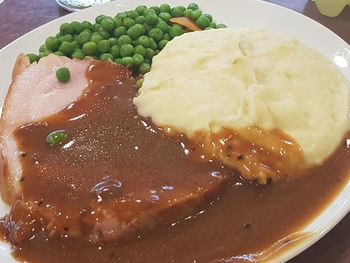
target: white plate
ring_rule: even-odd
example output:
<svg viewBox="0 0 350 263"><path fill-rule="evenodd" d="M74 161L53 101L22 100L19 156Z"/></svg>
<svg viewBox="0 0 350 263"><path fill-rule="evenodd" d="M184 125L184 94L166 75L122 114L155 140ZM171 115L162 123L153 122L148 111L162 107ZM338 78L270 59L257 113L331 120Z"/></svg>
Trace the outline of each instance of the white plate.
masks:
<svg viewBox="0 0 350 263"><path fill-rule="evenodd" d="M200 8L214 16L218 22L222 22L233 28L252 27L259 27L269 31L295 37L307 45L314 48L335 64L350 82L350 46L335 34L316 22L296 12L266 2L255 0L222 0L218 1L206 0L198 1ZM98 14L114 15L118 12L132 9L141 4L145 4L149 6L156 5L166 2L174 6L179 5L186 5L194 0L126 0L118 1L88 9L65 16L40 27L15 41L0 51L0 98L3 103L9 84L13 65L18 54L22 52L29 53L35 53L48 36L56 34L61 23L65 22L89 20L93 21ZM303 241L276 258L276 262L286 261L306 249L318 240L339 222L350 210L350 181L329 206L302 231L314 233L311 237ZM2 263L16 263L9 253L9 246L0 243L0 257ZM4 215L8 209L0 201L0 215Z"/></svg>

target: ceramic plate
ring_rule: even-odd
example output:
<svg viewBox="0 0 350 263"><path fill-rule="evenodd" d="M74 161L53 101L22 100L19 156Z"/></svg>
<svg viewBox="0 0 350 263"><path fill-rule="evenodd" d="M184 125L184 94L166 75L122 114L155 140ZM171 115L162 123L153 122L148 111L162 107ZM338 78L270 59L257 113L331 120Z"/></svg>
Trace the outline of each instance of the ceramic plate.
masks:
<svg viewBox="0 0 350 263"><path fill-rule="evenodd" d="M257 27L273 32L295 37L305 44L317 50L337 66L350 82L350 46L335 34L318 23L300 14L285 8L265 2L256 0L223 0L217 1L203 0L197 2L204 11L212 14L214 18L232 28ZM35 53L48 36L56 34L59 30L60 24L74 20L81 21L86 20L93 21L97 15L102 14L114 16L117 12L132 9L141 4L145 4L149 6L156 5L166 2L173 6L180 5L186 5L194 0L170 0L166 1L162 0L120 0L111 3L83 10L60 18L44 25L23 36L7 46L0 51L0 100L3 102L11 80L11 73L17 55L21 53ZM339 222L350 211L350 181L328 206L301 231L307 233L312 233L308 238L299 242L293 247L281 253L274 261L279 262L286 261L306 249L318 240ZM10 256L10 249L8 245L0 243L0 257L2 263L13 263L17 262ZM0 216L4 215L9 209L0 201Z"/></svg>

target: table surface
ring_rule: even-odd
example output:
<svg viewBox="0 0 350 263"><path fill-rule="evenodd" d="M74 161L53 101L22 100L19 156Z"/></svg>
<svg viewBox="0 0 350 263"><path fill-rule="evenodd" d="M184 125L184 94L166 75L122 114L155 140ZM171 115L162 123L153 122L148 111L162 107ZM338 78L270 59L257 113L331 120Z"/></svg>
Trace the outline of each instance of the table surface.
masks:
<svg viewBox="0 0 350 263"><path fill-rule="evenodd" d="M34 1L18 0L5 0L0 6L0 49L22 35L43 24L61 16L68 14L68 12L58 7L54 0L38 0ZM348 214L337 226L318 242L310 248L289 262L292 263L298 263L315 262L320 263L325 262L342 263L346 263L350 262L350 214ZM318 11L313 3L306 0L267 0L267 1L290 8L306 15L319 22L336 33L350 44L350 7L344 9L340 16L333 18L329 18L321 15Z"/></svg>

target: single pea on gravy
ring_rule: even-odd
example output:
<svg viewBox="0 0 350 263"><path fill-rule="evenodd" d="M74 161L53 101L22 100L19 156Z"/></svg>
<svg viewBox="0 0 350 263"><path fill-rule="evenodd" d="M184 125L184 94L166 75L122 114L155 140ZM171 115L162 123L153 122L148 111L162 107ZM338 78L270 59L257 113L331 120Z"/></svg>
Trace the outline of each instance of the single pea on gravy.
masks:
<svg viewBox="0 0 350 263"><path fill-rule="evenodd" d="M348 131L348 100L348 84L340 74L319 55L295 41L287 40L258 31L233 32L224 29L186 34L171 41L153 61L152 69L145 77L140 91L136 87L140 77L132 74L130 68L108 61L98 61L91 58L80 60L50 54L31 64L27 56L19 56L14 71L13 80L4 105L0 126L2 158L1 191L2 197L11 207L10 213L1 219L0 230L2 237L14 247L13 255L16 259L32 263L57 262L237 262L245 258L251 261L268 260L279 250L304 236L298 232L324 208L349 180L349 150L345 142L350 135ZM319 125L316 112L327 108L332 114L322 116L324 123ZM69 70L69 78L58 79L56 72L64 67ZM320 82L313 74L309 63L313 64L318 72L324 72ZM187 57L186 63L179 67L177 61L182 51ZM315 126L318 130L316 136L319 140L311 140ZM304 89L303 106L297 103ZM317 85L319 97L314 97L312 91ZM229 45L228 53L216 53ZM308 107L317 101L316 110ZM217 41L221 37L232 42ZM305 55L309 59L306 63L301 58ZM305 88L299 87L303 83L309 84Z"/></svg>

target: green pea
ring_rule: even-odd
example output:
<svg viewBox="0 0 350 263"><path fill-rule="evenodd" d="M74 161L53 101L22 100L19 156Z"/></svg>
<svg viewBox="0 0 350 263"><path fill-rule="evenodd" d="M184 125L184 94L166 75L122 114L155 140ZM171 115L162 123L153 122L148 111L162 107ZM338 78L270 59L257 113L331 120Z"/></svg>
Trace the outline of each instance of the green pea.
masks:
<svg viewBox="0 0 350 263"><path fill-rule="evenodd" d="M143 23L144 29L145 27L145 32L149 32L152 28L153 29L154 26L151 26L145 23L144 25Z"/></svg>
<svg viewBox="0 0 350 263"><path fill-rule="evenodd" d="M127 57L123 57L121 60L121 64L127 66L132 66L133 64L133 58L129 56Z"/></svg>
<svg viewBox="0 0 350 263"><path fill-rule="evenodd" d="M48 56L48 55L52 52L47 50L42 52L41 52L38 54L39 58L40 61L40 58Z"/></svg>
<svg viewBox="0 0 350 263"><path fill-rule="evenodd" d="M97 48L100 53L106 53L108 52L110 48L110 44L109 44L108 40L101 40L99 43L98 41Z"/></svg>
<svg viewBox="0 0 350 263"><path fill-rule="evenodd" d="M157 44L153 38L149 38L150 48L154 50L158 49L157 48Z"/></svg>
<svg viewBox="0 0 350 263"><path fill-rule="evenodd" d="M116 28L120 26L122 26L122 21L124 20L120 19L122 18L116 17L113 19L115 25L115 29Z"/></svg>
<svg viewBox="0 0 350 263"><path fill-rule="evenodd" d="M215 28L209 26L204 29L205 30L210 30Z"/></svg>
<svg viewBox="0 0 350 263"><path fill-rule="evenodd" d="M65 23L61 24L60 28L60 32L62 35L69 34L73 34L74 30L72 26L68 23Z"/></svg>
<svg viewBox="0 0 350 263"><path fill-rule="evenodd" d="M226 25L221 23L222 24L218 24L216 28L227 28L227 26Z"/></svg>
<svg viewBox="0 0 350 263"><path fill-rule="evenodd" d="M172 8L171 12L171 16L174 17L182 17L184 15L184 11L182 10L178 7L173 7L175 8Z"/></svg>
<svg viewBox="0 0 350 263"><path fill-rule="evenodd" d="M76 41L77 41L78 37L78 34L74 34L73 36L73 40Z"/></svg>
<svg viewBox="0 0 350 263"><path fill-rule="evenodd" d="M135 25L135 26L130 27L127 31L127 35L133 40L139 39L138 38L141 34L142 33L139 27Z"/></svg>
<svg viewBox="0 0 350 263"><path fill-rule="evenodd" d="M45 44L47 48L48 49L52 51L57 51L60 45L60 41L55 37L53 36L51 36L46 39Z"/></svg>
<svg viewBox="0 0 350 263"><path fill-rule="evenodd" d="M98 33L104 38L102 39L107 39L111 37L111 35L108 31L101 29L100 29Z"/></svg>
<svg viewBox="0 0 350 263"><path fill-rule="evenodd" d="M118 38L119 37L126 34L127 30L124 26L121 26L117 28L114 30L114 37Z"/></svg>
<svg viewBox="0 0 350 263"><path fill-rule="evenodd" d="M125 21L119 18L115 19L114 18L114 22L116 26L117 27L118 27L122 25L123 25L124 22ZM129 17L128 18L126 21L128 21L125 23L130 23L130 22L131 20L134 21L135 24L136 23L140 23L136 21L137 20L140 20L140 16L138 16L135 18L135 21L134 19L133 19ZM132 19L130 20L128 19Z"/></svg>
<svg viewBox="0 0 350 263"><path fill-rule="evenodd" d="M213 17L209 14L204 14L204 16L206 16L209 20L209 22L212 22L213 21Z"/></svg>
<svg viewBox="0 0 350 263"><path fill-rule="evenodd" d="M171 12L171 8L169 4L161 4L159 8L160 8L160 12L165 12L170 13Z"/></svg>
<svg viewBox="0 0 350 263"><path fill-rule="evenodd" d="M125 44L120 47L120 52L119 50L121 57L127 57L132 55L134 51L134 49L132 45L130 44Z"/></svg>
<svg viewBox="0 0 350 263"><path fill-rule="evenodd" d="M71 34L65 34L67 35L63 35L58 38L58 39L61 43L65 41L69 42L73 41L74 38L73 37Z"/></svg>
<svg viewBox="0 0 350 263"><path fill-rule="evenodd" d="M110 17L106 17L101 20L101 27L108 32L113 32L113 31L115 27L114 20Z"/></svg>
<svg viewBox="0 0 350 263"><path fill-rule="evenodd" d="M114 61L114 56L112 54L108 53L104 53L100 55L99 59L104 61L108 61L109 60Z"/></svg>
<svg viewBox="0 0 350 263"><path fill-rule="evenodd" d="M140 73L143 74L144 74L150 71L151 67L150 64L146 63L143 63L139 68Z"/></svg>
<svg viewBox="0 0 350 263"><path fill-rule="evenodd" d="M141 88L144 80L145 79L141 78L137 80L136 84L136 88L139 89Z"/></svg>
<svg viewBox="0 0 350 263"><path fill-rule="evenodd" d="M65 56L63 52L59 51L57 51L53 53L56 54L58 56Z"/></svg>
<svg viewBox="0 0 350 263"><path fill-rule="evenodd" d="M138 16L135 20L136 23L140 24L144 24L146 20L145 16Z"/></svg>
<svg viewBox="0 0 350 263"><path fill-rule="evenodd" d="M148 8L144 10L143 15L146 16L149 14L153 14L156 15L155 11L152 9Z"/></svg>
<svg viewBox="0 0 350 263"><path fill-rule="evenodd" d="M93 23L93 29L91 29L95 32L98 32L100 30L101 26L99 23L95 23L94 25Z"/></svg>
<svg viewBox="0 0 350 263"><path fill-rule="evenodd" d="M143 84L144 80L145 79L141 78L137 80L135 86L137 90L141 88Z"/></svg>
<svg viewBox="0 0 350 263"><path fill-rule="evenodd" d="M195 10L199 9L199 8L198 4L194 3L190 3L187 8L190 9Z"/></svg>
<svg viewBox="0 0 350 263"><path fill-rule="evenodd" d="M165 12L161 12L159 15L159 18L166 22L168 22L171 18L171 17L170 13Z"/></svg>
<svg viewBox="0 0 350 263"><path fill-rule="evenodd" d="M130 44L132 43L132 39L128 36L127 35L123 35L119 37L118 40L118 44L121 46L125 44Z"/></svg>
<svg viewBox="0 0 350 263"><path fill-rule="evenodd" d="M161 14L159 13L161 12L159 7L157 6L153 6L149 8L153 10L154 10L157 15Z"/></svg>
<svg viewBox="0 0 350 263"><path fill-rule="evenodd" d="M145 57L151 60L156 54L155 50L151 49L152 48L148 48L146 49L146 53Z"/></svg>
<svg viewBox="0 0 350 263"><path fill-rule="evenodd" d="M145 34L146 30L144 26L145 25L139 24L135 24L134 27L138 28L140 30L141 34L141 35Z"/></svg>
<svg viewBox="0 0 350 263"><path fill-rule="evenodd" d="M210 22L207 16L203 15L201 15L196 21L196 23L199 27L203 29L209 26Z"/></svg>
<svg viewBox="0 0 350 263"><path fill-rule="evenodd" d="M85 56L82 50L81 49L77 49L73 52L72 57L73 58L81 60L85 58Z"/></svg>
<svg viewBox="0 0 350 263"><path fill-rule="evenodd" d="M28 54L27 55L28 59L29 58L30 63L37 62L39 60L39 56L38 56L35 54L30 53Z"/></svg>
<svg viewBox="0 0 350 263"><path fill-rule="evenodd" d="M209 25L209 27L216 28L217 26L215 22L211 22Z"/></svg>
<svg viewBox="0 0 350 263"><path fill-rule="evenodd" d="M147 58L145 58L144 61L144 63L146 63L151 65L151 60Z"/></svg>
<svg viewBox="0 0 350 263"><path fill-rule="evenodd" d="M140 14L135 10L131 10L127 12L127 16L132 19L135 20L135 18Z"/></svg>
<svg viewBox="0 0 350 263"><path fill-rule="evenodd" d="M115 63L123 65L122 64L122 58L116 58L115 61Z"/></svg>
<svg viewBox="0 0 350 263"><path fill-rule="evenodd" d="M146 18L146 24L150 25L148 26L153 26L157 24L159 19L157 15L153 13L148 13L150 14L147 14L145 18Z"/></svg>
<svg viewBox="0 0 350 263"><path fill-rule="evenodd" d="M99 24L102 22L102 21L106 16L102 14L100 15L99 15L95 18L95 22Z"/></svg>
<svg viewBox="0 0 350 263"><path fill-rule="evenodd" d="M202 11L198 9L194 10L191 14L191 18L194 22L195 21L202 15Z"/></svg>
<svg viewBox="0 0 350 263"><path fill-rule="evenodd" d="M62 35L59 31L55 36L58 38Z"/></svg>
<svg viewBox="0 0 350 263"><path fill-rule="evenodd" d="M48 51L47 50L47 48L45 44L44 44L40 46L39 51L40 52Z"/></svg>
<svg viewBox="0 0 350 263"><path fill-rule="evenodd" d="M98 44L102 39L103 41L103 38L100 34L96 33L92 35L90 41L95 43Z"/></svg>
<svg viewBox="0 0 350 263"><path fill-rule="evenodd" d="M184 16L190 19L192 18L192 14L193 10L191 9L186 9L184 12Z"/></svg>
<svg viewBox="0 0 350 263"><path fill-rule="evenodd" d="M75 40L71 42L74 47L74 49L76 49L80 47L77 41Z"/></svg>
<svg viewBox="0 0 350 263"><path fill-rule="evenodd" d="M59 51L63 52L64 54L68 56L72 54L74 51L74 45L70 42L65 41L63 42L62 42L59 48Z"/></svg>
<svg viewBox="0 0 350 263"><path fill-rule="evenodd" d="M113 46L117 44L118 43L116 38L109 38L108 41L110 46Z"/></svg>
<svg viewBox="0 0 350 263"><path fill-rule="evenodd" d="M163 33L165 33L169 31L169 27L167 23L163 21L159 21L157 25L156 24L156 28L160 28L158 29L162 30Z"/></svg>
<svg viewBox="0 0 350 263"><path fill-rule="evenodd" d="M179 8L183 13L186 9L186 7L185 6L177 6L177 8Z"/></svg>
<svg viewBox="0 0 350 263"><path fill-rule="evenodd" d="M127 17L127 14L125 12L121 12L119 13L114 17L119 18L123 19Z"/></svg>
<svg viewBox="0 0 350 263"><path fill-rule="evenodd" d="M87 32L91 34L93 33L93 31L89 29L84 29L83 32Z"/></svg>
<svg viewBox="0 0 350 263"><path fill-rule="evenodd" d="M56 70L56 76L59 82L65 83L69 81L70 79L70 72L68 68L67 67L63 67Z"/></svg>
<svg viewBox="0 0 350 263"><path fill-rule="evenodd" d="M171 38L169 33L165 33L163 36L163 40L168 40L169 42Z"/></svg>
<svg viewBox="0 0 350 263"><path fill-rule="evenodd" d="M65 131L63 130L58 130L54 131L47 135L46 142L51 146L56 146L61 144L66 141L67 137L67 135Z"/></svg>
<svg viewBox="0 0 350 263"><path fill-rule="evenodd" d="M184 33L186 32L180 27L181 26L175 25L171 27L169 31L170 37L173 38L177 36L179 36L183 34Z"/></svg>
<svg viewBox="0 0 350 263"><path fill-rule="evenodd" d="M91 36L92 34L88 31L82 31L78 36L77 40L80 45L82 45L88 42L89 40L90 42Z"/></svg>
<svg viewBox="0 0 350 263"><path fill-rule="evenodd" d="M147 8L145 5L140 5L136 7L135 10L139 15L142 15L143 13Z"/></svg>
<svg viewBox="0 0 350 263"><path fill-rule="evenodd" d="M146 48L150 47L150 45L149 38L146 36L140 36L137 40L137 44L140 45L141 45Z"/></svg>
<svg viewBox="0 0 350 263"><path fill-rule="evenodd" d="M90 56L95 54L97 50L97 46L95 42L89 42L85 43L82 47L83 52L86 56Z"/></svg>
<svg viewBox="0 0 350 263"><path fill-rule="evenodd" d="M117 58L118 57L120 56L120 52L118 51L120 50L118 45L113 45L110 50L110 52L113 56Z"/></svg>
<svg viewBox="0 0 350 263"><path fill-rule="evenodd" d="M160 41L158 45L159 48L162 49L164 48L169 41L164 39Z"/></svg>
<svg viewBox="0 0 350 263"><path fill-rule="evenodd" d="M87 21L83 21L82 23L83 29L87 29L92 30L93 26L91 22Z"/></svg>
<svg viewBox="0 0 350 263"><path fill-rule="evenodd" d="M146 48L141 45L138 45L134 47L134 54L139 54L143 56L143 57L146 56Z"/></svg>
<svg viewBox="0 0 350 263"><path fill-rule="evenodd" d="M125 28L129 28L134 25L135 25L135 21L133 19L129 18L125 18L123 21L123 26L127 27Z"/></svg>
<svg viewBox="0 0 350 263"><path fill-rule="evenodd" d="M144 62L144 57L142 55L138 54L134 54L133 57L133 65L138 67L139 66Z"/></svg>
<svg viewBox="0 0 350 263"><path fill-rule="evenodd" d="M160 29L158 28L154 28L150 30L149 33L149 37L153 38L156 42L159 42L163 37L163 31Z"/></svg>
<svg viewBox="0 0 350 263"><path fill-rule="evenodd" d="M74 32L78 34L83 30L83 26L82 23L81 23L77 21L73 21L72 23L71 21L71 25L73 28Z"/></svg>

